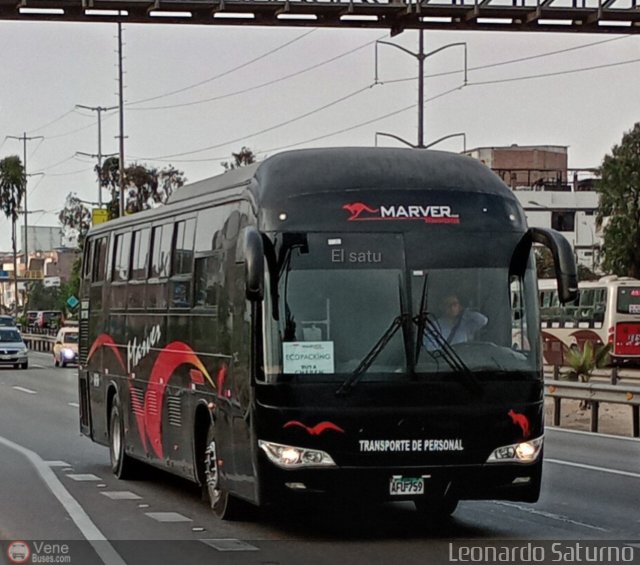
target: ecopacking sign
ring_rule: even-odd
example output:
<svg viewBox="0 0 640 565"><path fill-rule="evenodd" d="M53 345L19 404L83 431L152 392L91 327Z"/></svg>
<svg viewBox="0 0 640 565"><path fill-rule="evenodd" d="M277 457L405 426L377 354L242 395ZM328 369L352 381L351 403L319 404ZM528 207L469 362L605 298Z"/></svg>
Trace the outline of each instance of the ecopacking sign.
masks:
<svg viewBox="0 0 640 565"><path fill-rule="evenodd" d="M354 202L343 205L342 209L346 210L350 215L346 221L419 221L431 224L460 224L460 216L452 210L451 206L445 205L403 205L393 204L374 207L362 202Z"/></svg>

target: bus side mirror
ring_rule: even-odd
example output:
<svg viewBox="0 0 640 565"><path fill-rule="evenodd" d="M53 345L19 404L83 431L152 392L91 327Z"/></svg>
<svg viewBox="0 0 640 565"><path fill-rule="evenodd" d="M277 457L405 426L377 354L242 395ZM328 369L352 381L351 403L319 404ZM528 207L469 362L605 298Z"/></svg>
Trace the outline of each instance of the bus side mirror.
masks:
<svg viewBox="0 0 640 565"><path fill-rule="evenodd" d="M244 239L243 246L245 262L245 282L246 296L247 300L256 302L262 300L264 295L264 251L262 237L258 230L253 227L247 227L244 232Z"/></svg>
<svg viewBox="0 0 640 565"><path fill-rule="evenodd" d="M569 242L561 233L555 230L547 228L531 227L528 232L533 242L539 243L545 246L551 251L553 258L558 291L558 296L561 303L565 304L576 300L578 296L578 282L577 271L573 251Z"/></svg>

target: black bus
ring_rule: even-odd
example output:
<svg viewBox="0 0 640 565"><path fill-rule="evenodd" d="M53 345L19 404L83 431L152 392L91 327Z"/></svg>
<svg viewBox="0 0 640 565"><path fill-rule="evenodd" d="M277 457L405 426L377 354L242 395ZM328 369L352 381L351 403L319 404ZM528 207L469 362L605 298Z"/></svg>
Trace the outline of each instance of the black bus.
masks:
<svg viewBox="0 0 640 565"><path fill-rule="evenodd" d="M411 500L424 515L441 516L452 513L460 499L538 500L543 448L543 375L533 243L545 244L554 254L560 299L574 300L577 290L575 266L570 244L554 230L528 228L522 208L508 187L479 161L447 152L376 148L332 148L283 152L258 163L180 188L164 206L96 226L87 236L82 273L80 324L80 423L82 432L110 449L112 470L120 479L138 470L140 461L165 469L201 484L216 514L224 519L239 515L249 503L260 506L295 496L354 497L361 500ZM442 306L454 296L460 319L481 321L472 329L444 330Z"/></svg>

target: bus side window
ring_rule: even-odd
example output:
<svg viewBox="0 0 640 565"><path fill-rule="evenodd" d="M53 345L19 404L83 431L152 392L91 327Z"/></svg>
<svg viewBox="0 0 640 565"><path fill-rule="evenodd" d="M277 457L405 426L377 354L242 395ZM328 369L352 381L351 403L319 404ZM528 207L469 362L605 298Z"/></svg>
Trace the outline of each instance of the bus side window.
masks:
<svg viewBox="0 0 640 565"><path fill-rule="evenodd" d="M132 259L130 279L134 284L129 287L128 296L128 306L135 308L142 308L145 302L144 298L148 266L150 228L144 228L133 233L132 254Z"/></svg>
<svg viewBox="0 0 640 565"><path fill-rule="evenodd" d="M111 304L113 308L124 309L126 305L127 282L129 277L131 257L131 232L117 234L115 241L113 263L111 293L112 295Z"/></svg>
<svg viewBox="0 0 640 565"><path fill-rule="evenodd" d="M219 253L204 257L200 257L195 260L195 266L194 271L195 275L194 290L194 298L195 306L216 307L222 279L221 258Z"/></svg>
<svg viewBox="0 0 640 565"><path fill-rule="evenodd" d="M195 228L195 219L189 219L187 220L182 220L176 223L174 234L174 243L172 261L172 279L170 285L170 306L176 308L188 308L191 304L191 279L193 263L193 251Z"/></svg>

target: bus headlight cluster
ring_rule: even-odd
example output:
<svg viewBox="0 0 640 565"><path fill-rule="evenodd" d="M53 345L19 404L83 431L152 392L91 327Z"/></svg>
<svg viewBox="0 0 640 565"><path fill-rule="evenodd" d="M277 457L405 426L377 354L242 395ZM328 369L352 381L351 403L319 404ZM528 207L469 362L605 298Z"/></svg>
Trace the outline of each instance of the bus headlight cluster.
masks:
<svg viewBox="0 0 640 565"><path fill-rule="evenodd" d="M280 444L259 440L259 446L265 453L271 462L280 467L286 469L295 469L303 467L318 467L335 466L335 463L329 454L323 451Z"/></svg>
<svg viewBox="0 0 640 565"><path fill-rule="evenodd" d="M487 463L501 463L505 462L526 463L532 463L538 458L543 444L543 435L541 437L519 443L496 448L487 459Z"/></svg>

